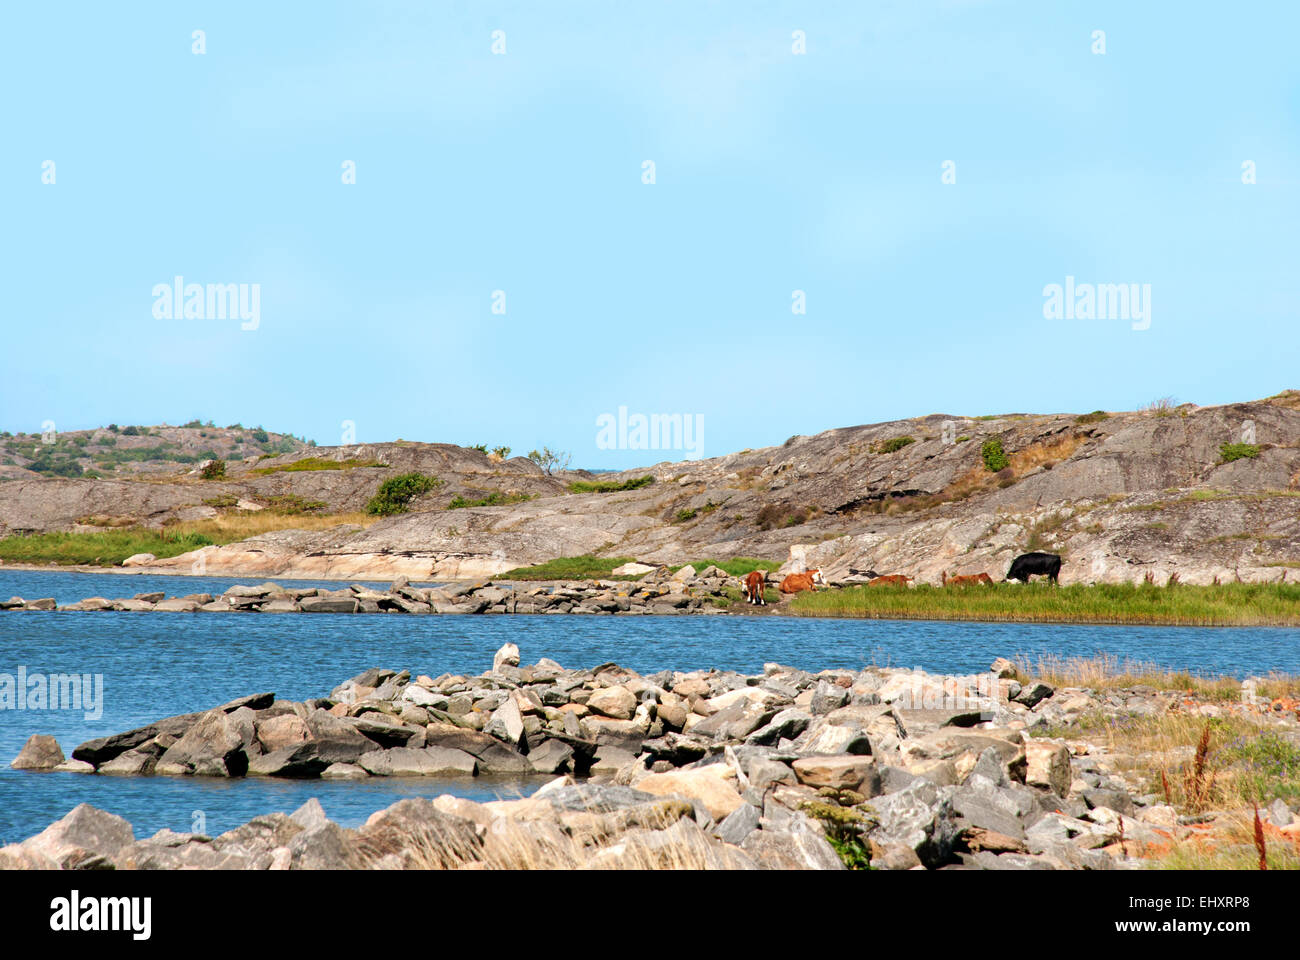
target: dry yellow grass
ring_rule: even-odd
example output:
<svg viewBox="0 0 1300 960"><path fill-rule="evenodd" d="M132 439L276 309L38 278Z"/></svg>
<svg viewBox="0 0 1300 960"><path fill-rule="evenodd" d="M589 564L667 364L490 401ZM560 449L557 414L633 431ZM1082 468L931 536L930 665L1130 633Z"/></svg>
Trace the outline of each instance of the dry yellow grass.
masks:
<svg viewBox="0 0 1300 960"><path fill-rule="evenodd" d="M1151 848L1148 868L1174 870L1259 870L1259 853L1254 841L1254 816L1243 811L1220 819L1212 831L1193 831L1186 837L1170 839L1167 844ZM1300 870L1300 839L1292 832L1285 833L1270 825L1263 825L1267 867L1271 870Z"/></svg>
<svg viewBox="0 0 1300 960"><path fill-rule="evenodd" d="M1184 671L1173 671L1153 664L1131 660L1122 660L1112 655L1104 654L1099 656L1065 658L1054 655L1043 656L1032 662L1023 655L1016 658L1016 670L1023 679L1037 679L1056 687L1080 687L1100 691L1146 685L1157 689L1187 691L1211 699L1240 698L1241 682L1229 677L1199 677Z"/></svg>
<svg viewBox="0 0 1300 960"><path fill-rule="evenodd" d="M296 529L313 531L324 530L346 524L352 524L367 527L382 518L362 512L354 512L323 515L280 513L270 510L255 512L232 512L207 520L178 523L167 527L168 531L182 534L193 533L209 537L215 543L228 543L279 530Z"/></svg>
<svg viewBox="0 0 1300 960"><path fill-rule="evenodd" d="M408 869L442 870L669 869L703 870L720 866L720 858L701 831L676 827L679 821L690 816L691 806L680 801L664 799L640 811L618 811L604 814L580 811L564 814L561 819L496 817L479 835L435 822L392 829L381 828L364 833L357 845L364 864L373 869L392 865L394 857Z"/></svg>
<svg viewBox="0 0 1300 960"><path fill-rule="evenodd" d="M1129 688L1143 684L1160 690L1178 690L1208 700L1237 700L1241 698L1242 682L1232 677L1194 675L1187 671L1176 671L1150 663L1103 654L1098 656L1065 658L1054 655L1042 656L1033 661L1023 655L1016 658L1015 666L1021 680L1033 678L1057 687L1080 687L1099 691ZM1300 677L1274 672L1256 683L1256 695L1272 699L1300 699Z"/></svg>

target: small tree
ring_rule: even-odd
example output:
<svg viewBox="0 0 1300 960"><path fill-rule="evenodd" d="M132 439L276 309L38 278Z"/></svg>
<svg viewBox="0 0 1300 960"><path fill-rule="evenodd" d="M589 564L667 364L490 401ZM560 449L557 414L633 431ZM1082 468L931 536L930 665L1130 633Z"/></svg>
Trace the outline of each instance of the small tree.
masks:
<svg viewBox="0 0 1300 960"><path fill-rule="evenodd" d="M225 478L226 464L224 460L214 458L205 463L200 471L200 475L203 480L219 480Z"/></svg>
<svg viewBox="0 0 1300 960"><path fill-rule="evenodd" d="M562 471L567 469L571 460L571 455L565 452L553 451L548 447L544 447L542 451L532 450L526 455L528 459L537 464L548 475L552 475L558 470Z"/></svg>
<svg viewBox="0 0 1300 960"><path fill-rule="evenodd" d="M380 485L376 494L368 503L366 509L371 514L385 516L406 512L412 499L429 491L443 483L439 478L418 473L407 473L384 480Z"/></svg>

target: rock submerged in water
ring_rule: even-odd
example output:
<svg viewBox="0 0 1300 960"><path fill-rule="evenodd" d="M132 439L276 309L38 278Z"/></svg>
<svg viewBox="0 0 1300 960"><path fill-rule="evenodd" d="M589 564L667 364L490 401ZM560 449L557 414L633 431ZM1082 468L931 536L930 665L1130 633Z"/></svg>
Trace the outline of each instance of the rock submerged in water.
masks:
<svg viewBox="0 0 1300 960"><path fill-rule="evenodd" d="M1134 865L1156 830L1178 829L1177 815L1090 755L1075 754L1064 741L1026 735L1036 727L1068 725L1089 712L1167 709L1179 695L1146 689L1118 697L1050 688L1030 704L1014 698L1021 686L998 673L946 676L882 668L806 671L769 663L761 674L665 671L644 676L613 664L569 670L548 659L522 667L506 647L482 675L411 676L411 672L372 668L342 683L325 697L294 703L265 692L80 745L66 762L53 738L37 735L22 750L26 770L85 769L108 775L262 776L351 780L385 777L558 776L528 799L479 804L451 797L401 801L355 831L329 823L315 805L296 821L278 813L214 839L167 833L136 842L108 814L81 807L37 838L0 850L0 867L91 865L281 869L456 866L694 866L838 868L841 863L823 837L828 825L859 824L873 866L885 868L1092 869ZM1273 804L1264 816L1279 829L1297 830L1286 804ZM963 700L955 709L937 709L929 694ZM975 727L953 726L972 716L984 718Z"/></svg>

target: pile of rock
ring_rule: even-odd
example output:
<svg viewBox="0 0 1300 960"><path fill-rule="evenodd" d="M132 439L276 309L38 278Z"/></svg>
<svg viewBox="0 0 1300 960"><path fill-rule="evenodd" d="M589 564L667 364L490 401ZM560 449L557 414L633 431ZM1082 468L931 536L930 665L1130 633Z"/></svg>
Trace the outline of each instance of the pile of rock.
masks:
<svg viewBox="0 0 1300 960"><path fill-rule="evenodd" d="M402 577L383 592L361 584L335 590L319 588L292 588L269 582L258 585L233 585L221 596L203 593L167 598L164 592L140 593L129 599L93 597L60 607L52 597L28 601L16 596L0 603L0 610L322 613L489 614L573 613L578 614L646 614L721 613L729 604L727 588L737 589L739 582L713 565L698 574L689 565L673 574L663 567L634 582L597 580L551 582L541 585L485 581L459 583L430 588L415 587Z"/></svg>
<svg viewBox="0 0 1300 960"><path fill-rule="evenodd" d="M483 675L410 676L409 672L374 668L343 683L324 698L291 703L266 692L80 745L67 762L50 738L33 738L14 765L89 773L358 778L381 776L557 775L563 778L527 799L478 805L450 797L397 804L357 831L265 817L216 840L169 833L97 854L122 865L218 865L233 857L246 866L360 865L369 851L386 866L429 865L428 858L482 860L493 836L524 844L538 857L573 866L637 857L683 856L701 865L839 867L827 836L841 845L857 841L876 867L1103 868L1140 865L1143 851L1183 823L1174 810L1129 784L1115 760L1092 752L1079 742L1033 736L1035 728L1068 726L1083 716L1153 714L1177 708L1181 695L1144 689L1103 694L1016 681L1005 660L981 674L948 676L896 669L806 671L769 663L761 674L663 671L646 677L611 663L574 671L547 659L522 667L515 646L506 645ZM419 859L393 837L408 829L456 836L456 857L427 842ZM51 844L36 838L3 854L11 865ZM324 831L328 853L301 851L310 830ZM365 846L375 823L387 823L392 843ZM614 844L576 843L577 833ZM609 839L636 830L636 843Z"/></svg>

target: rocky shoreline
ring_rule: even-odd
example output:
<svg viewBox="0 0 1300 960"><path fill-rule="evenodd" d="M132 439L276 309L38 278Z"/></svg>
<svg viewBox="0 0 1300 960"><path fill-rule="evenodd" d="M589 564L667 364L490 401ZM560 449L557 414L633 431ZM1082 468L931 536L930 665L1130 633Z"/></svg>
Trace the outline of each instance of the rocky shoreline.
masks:
<svg viewBox="0 0 1300 960"><path fill-rule="evenodd" d="M408 671L374 668L339 685L326 697L291 703L265 692L79 745L68 761L52 737L33 736L12 765L21 769L100 775L261 776L355 780L392 776L550 775L556 778L527 799L476 803L449 795L400 801L353 830L332 823L314 800L295 813L263 816L218 837L163 832L137 841L129 822L84 804L38 835L0 850L2 868L237 868L588 867L843 868L1105 869L1142 867L1152 852L1232 811L1185 816L1133 777L1115 757L1080 740L1087 717L1216 716L1245 709L1289 732L1297 724L1265 700L1226 706L1148 687L1102 692L1019 681L1013 665L1000 659L985 673L957 677L886 668L809 671L768 663L761 674L666 670L646 677L611 663L571 670L547 659L521 667L517 648L508 643L481 676L411 677ZM1263 812L1269 831L1300 846L1300 821L1278 800Z"/></svg>
<svg viewBox="0 0 1300 960"><path fill-rule="evenodd" d="M697 573L690 565L673 573L663 566L635 581L596 580L556 581L543 583L478 580L425 588L412 586L407 578L399 578L383 591L359 583L337 589L284 587L273 582L233 586L220 596L204 593L167 597L164 591L137 594L130 598L93 597L63 605L51 597L28 600L16 596L0 602L0 610L175 612L362 613L449 614L669 614L767 611L740 602L740 580L713 565ZM776 582L769 573L768 583Z"/></svg>

